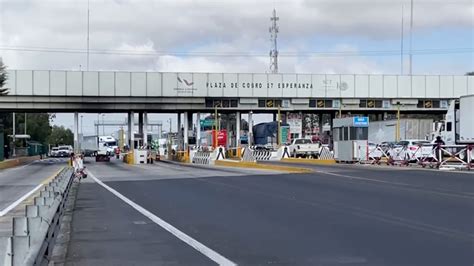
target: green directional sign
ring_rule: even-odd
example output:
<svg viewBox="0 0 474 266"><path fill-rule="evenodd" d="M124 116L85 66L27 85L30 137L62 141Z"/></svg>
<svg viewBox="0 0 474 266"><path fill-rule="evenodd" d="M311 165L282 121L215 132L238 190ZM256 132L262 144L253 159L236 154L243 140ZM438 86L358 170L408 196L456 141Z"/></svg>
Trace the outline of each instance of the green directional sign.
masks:
<svg viewBox="0 0 474 266"><path fill-rule="evenodd" d="M201 119L200 122L200 126L203 128L209 128L214 126L214 119Z"/></svg>
<svg viewBox="0 0 474 266"><path fill-rule="evenodd" d="M290 127L288 126L282 126L281 129L281 143L286 143L288 142L289 138Z"/></svg>

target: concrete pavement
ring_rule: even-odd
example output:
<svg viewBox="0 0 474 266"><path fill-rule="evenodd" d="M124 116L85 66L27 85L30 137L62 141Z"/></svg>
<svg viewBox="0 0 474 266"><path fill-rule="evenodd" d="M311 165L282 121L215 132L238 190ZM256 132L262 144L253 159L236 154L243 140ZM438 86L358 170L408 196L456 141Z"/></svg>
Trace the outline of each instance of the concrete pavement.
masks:
<svg viewBox="0 0 474 266"><path fill-rule="evenodd" d="M385 170L335 166L319 167L311 174L280 174L258 171L241 172L237 169L206 169L173 165L141 166L127 166L115 161L110 164L89 164L89 169L106 184L132 201L233 262L243 265L261 265L266 264L291 265L472 265L474 261L474 176L452 173L437 174L429 171ZM74 218L68 257L68 262L72 265L213 265L211 260L148 219L108 191L89 179L80 186Z"/></svg>

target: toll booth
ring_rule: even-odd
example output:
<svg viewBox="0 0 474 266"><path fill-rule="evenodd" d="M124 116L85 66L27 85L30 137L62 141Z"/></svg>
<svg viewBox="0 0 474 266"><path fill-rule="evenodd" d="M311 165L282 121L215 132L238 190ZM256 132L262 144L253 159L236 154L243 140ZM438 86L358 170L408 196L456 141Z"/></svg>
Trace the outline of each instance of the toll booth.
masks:
<svg viewBox="0 0 474 266"><path fill-rule="evenodd" d="M352 162L359 161L360 154L360 147L367 147L368 137L369 117L347 117L345 118L338 118L333 120L334 151L334 156L336 161L341 162Z"/></svg>

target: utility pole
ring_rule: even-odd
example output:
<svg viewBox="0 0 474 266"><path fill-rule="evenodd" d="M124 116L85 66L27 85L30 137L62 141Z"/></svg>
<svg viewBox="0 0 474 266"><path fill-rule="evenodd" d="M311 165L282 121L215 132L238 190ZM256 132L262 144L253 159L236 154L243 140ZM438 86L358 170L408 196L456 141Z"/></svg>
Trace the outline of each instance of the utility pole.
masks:
<svg viewBox="0 0 474 266"><path fill-rule="evenodd" d="M270 69L271 73L275 74L278 73L278 52L277 41L277 37L279 30L279 26L278 28L277 22L280 18L276 16L276 9L273 9L273 14L271 18L270 17L271 23L269 30L271 38L272 48L270 51Z"/></svg>
<svg viewBox="0 0 474 266"><path fill-rule="evenodd" d="M403 75L403 57L404 35L404 6L402 3L402 7L401 24L401 48L400 52L401 68L401 75Z"/></svg>
<svg viewBox="0 0 474 266"><path fill-rule="evenodd" d="M87 64L86 68L88 72L89 70L89 45L90 27L90 13L89 4L89 0L87 2Z"/></svg>
<svg viewBox="0 0 474 266"><path fill-rule="evenodd" d="M413 36L412 38L413 24L413 0L411 0L411 4L410 21L410 45L409 50L410 48L409 63L409 71L410 77L412 74L412 42Z"/></svg>
<svg viewBox="0 0 474 266"><path fill-rule="evenodd" d="M16 114L17 113L13 112L13 142L12 153L12 157L15 157L16 155Z"/></svg>

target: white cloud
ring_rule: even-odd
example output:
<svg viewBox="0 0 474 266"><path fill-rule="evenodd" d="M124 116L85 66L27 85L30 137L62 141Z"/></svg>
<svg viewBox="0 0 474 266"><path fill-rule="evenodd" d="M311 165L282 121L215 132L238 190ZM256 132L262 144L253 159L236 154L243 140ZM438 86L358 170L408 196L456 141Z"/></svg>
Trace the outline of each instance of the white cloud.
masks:
<svg viewBox="0 0 474 266"><path fill-rule="evenodd" d="M139 0L90 0L90 49L123 50L141 53L169 51L183 51L221 53L264 53L259 57L199 57L168 55L155 56L145 55L103 55L91 54L91 70L141 70L221 72L266 72L270 60L265 55L270 47L268 29L271 10L275 6L280 17L280 30L281 52L295 52L313 49L314 39L354 36L368 40L395 40L399 38L401 4L405 4L407 22L409 0L300 0L271 1L229 0L225 1L205 0L161 0L157 1ZM52 47L86 49L87 1L57 0L32 1L24 0L0 0L0 46ZM415 0L415 31L428 31L446 27L454 27L458 29L469 29L473 26L474 6L471 0ZM362 73L393 72L395 68L382 66L370 57L324 57L302 58L280 57L280 69L284 72L353 72ZM85 54L72 54L0 51L6 63L13 68L72 69L85 68ZM333 51L358 51L359 47L349 44L345 47L334 47Z"/></svg>

